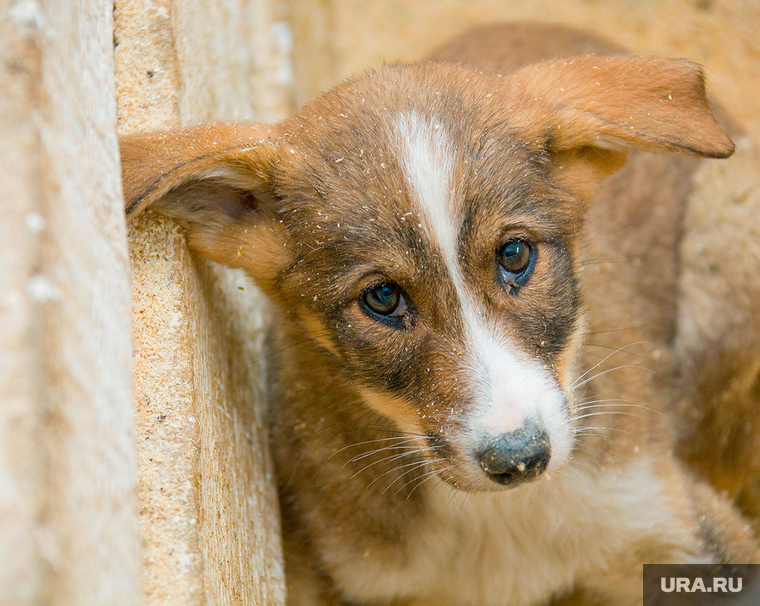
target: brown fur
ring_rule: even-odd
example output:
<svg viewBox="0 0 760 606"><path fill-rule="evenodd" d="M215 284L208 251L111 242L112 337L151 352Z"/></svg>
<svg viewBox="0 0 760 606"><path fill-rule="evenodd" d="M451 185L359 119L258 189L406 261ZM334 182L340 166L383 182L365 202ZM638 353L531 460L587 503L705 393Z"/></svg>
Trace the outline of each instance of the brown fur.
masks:
<svg viewBox="0 0 760 606"><path fill-rule="evenodd" d="M271 426L279 476L291 604L340 604L382 591L395 603L429 604L404 587L404 573L419 569L415 537L424 537L435 508L424 482L429 469L458 490L470 493L494 489L468 467L463 440L478 397L466 383L468 338L465 313L456 303L458 286L446 269L445 252L428 240L389 130L389 112L421 112L443 118L457 147L453 181L456 210L464 219L458 238L465 282L481 303L490 330L512 343L567 392L570 422L579 437L574 461L587 475L577 479L615 494L617 477L656 462L645 478L662 490L668 524L621 547L610 544L601 568L590 563L602 555L577 553L573 537L552 547L562 562L578 563L570 584L559 582L545 598L579 587L614 603L627 603L640 592L639 563L695 558L737 562L759 557L750 529L726 501L689 475L672 455L671 417L674 367L672 345L677 329L678 242L684 202L697 159L650 154L669 150L722 159L734 149L709 112L700 68L686 61L632 55L582 55L507 71L526 62L597 49L606 54L613 49L576 32L531 26L503 27L471 33L434 57L504 71L503 76L442 63L389 66L345 83L277 126L217 125L162 135L138 135L124 140L122 148L128 213L150 207L178 219L188 230L190 245L210 258L248 271L276 303L280 345L275 389L279 395ZM529 239L540 251L527 284L509 289L494 279L494 251L512 234ZM412 309L393 330L360 307L362 289L388 277L404 287ZM576 396L593 402L624 399L635 408L607 404L599 416L585 420L570 383L601 370ZM638 153L593 196L599 181L619 169L632 149ZM566 474L553 482L572 490ZM440 581L460 571L441 569ZM543 478L545 492L560 490ZM530 533L522 541L542 541ZM550 496L536 492L539 503Z"/></svg>

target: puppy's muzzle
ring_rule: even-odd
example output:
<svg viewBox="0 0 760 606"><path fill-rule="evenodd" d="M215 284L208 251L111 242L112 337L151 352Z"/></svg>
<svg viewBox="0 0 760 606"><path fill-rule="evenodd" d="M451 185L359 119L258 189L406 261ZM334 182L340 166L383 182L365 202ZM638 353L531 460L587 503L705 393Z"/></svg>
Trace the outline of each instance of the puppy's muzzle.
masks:
<svg viewBox="0 0 760 606"><path fill-rule="evenodd" d="M501 435L486 442L480 450L477 456L483 470L489 479L499 484L513 486L536 479L547 467L551 457L551 445L547 434L534 420L528 419L523 427L513 432Z"/></svg>

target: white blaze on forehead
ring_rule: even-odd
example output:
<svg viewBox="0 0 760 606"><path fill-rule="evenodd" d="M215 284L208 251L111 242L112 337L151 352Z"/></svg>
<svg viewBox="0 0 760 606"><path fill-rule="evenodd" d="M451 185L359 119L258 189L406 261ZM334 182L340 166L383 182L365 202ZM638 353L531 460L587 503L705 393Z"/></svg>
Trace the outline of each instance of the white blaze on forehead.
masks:
<svg viewBox="0 0 760 606"><path fill-rule="evenodd" d="M392 132L400 151L398 159L414 201L417 205L425 234L441 254L458 296L469 347L468 351L473 382L477 385L484 400L482 410L478 411L472 428L473 434L498 435L520 429L526 417L538 414L551 441L553 450L552 465L564 463L571 447L570 431L564 410L564 397L556 384L539 365L518 354L514 345L487 324L483 308L466 288L458 256L458 233L462 218L455 196L456 149L442 121L427 117L417 110L396 115L392 124Z"/></svg>
<svg viewBox="0 0 760 606"><path fill-rule="evenodd" d="M423 226L428 236L440 249L449 270L458 288L459 273L457 259L457 239L456 230L459 220L454 198L453 181L456 160L453 145L443 125L437 121L430 121L415 110L406 114L399 114L394 121L393 127L401 145L400 163L415 200L419 206Z"/></svg>

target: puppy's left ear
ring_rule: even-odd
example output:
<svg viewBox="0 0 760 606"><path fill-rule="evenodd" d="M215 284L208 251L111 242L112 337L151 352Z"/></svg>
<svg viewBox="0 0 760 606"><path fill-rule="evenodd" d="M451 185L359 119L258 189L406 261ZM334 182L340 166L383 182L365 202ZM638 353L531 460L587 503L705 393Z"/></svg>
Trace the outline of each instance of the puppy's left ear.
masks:
<svg viewBox="0 0 760 606"><path fill-rule="evenodd" d="M189 246L211 260L233 267L245 269L266 291L278 272L288 261L284 230L277 219L278 201L274 188L274 172L280 152L273 142L271 127L250 123L209 124L181 130L138 134L122 137L120 141L125 208L129 220L148 208L174 219L187 230Z"/></svg>
<svg viewBox="0 0 760 606"><path fill-rule="evenodd" d="M680 152L714 158L725 158L733 153L734 145L712 116L706 96L703 72L699 65L688 61L649 56L627 55L601 57L586 55L525 67L507 78L515 122L526 130L552 157L552 176L563 186L586 199L591 197L598 181L623 166L627 151Z"/></svg>

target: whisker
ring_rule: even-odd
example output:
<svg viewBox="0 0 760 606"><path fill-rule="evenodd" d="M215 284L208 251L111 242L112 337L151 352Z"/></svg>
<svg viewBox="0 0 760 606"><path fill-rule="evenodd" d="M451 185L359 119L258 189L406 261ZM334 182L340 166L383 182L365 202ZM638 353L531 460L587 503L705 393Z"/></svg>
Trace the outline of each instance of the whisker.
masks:
<svg viewBox="0 0 760 606"><path fill-rule="evenodd" d="M429 463L425 460L421 461L415 461L411 463L396 466L386 471L379 475L370 482L367 486L368 489L371 486L381 478L390 473L403 469L410 467L416 468L427 464Z"/></svg>
<svg viewBox="0 0 760 606"><path fill-rule="evenodd" d="M577 400L577 404L587 404L597 402L607 402L611 401L628 402L627 398L604 398L593 401L590 399L597 396L590 396L588 398Z"/></svg>
<svg viewBox="0 0 760 606"><path fill-rule="evenodd" d="M406 432L398 430L393 430L375 426L367 426L367 428L376 431L387 433L393 433L398 434L401 436L415 436L415 437L427 439L428 435L411 432Z"/></svg>
<svg viewBox="0 0 760 606"><path fill-rule="evenodd" d="M575 428L574 435L605 435L603 434L592 434L587 430L608 431L616 431L630 435L634 435L629 432L618 428L614 428L601 426L582 426L579 428Z"/></svg>
<svg viewBox="0 0 760 606"><path fill-rule="evenodd" d="M573 390L578 382L599 367L607 360L618 353L630 347L644 343L643 341L639 341L621 347L615 350L602 359L602 360L588 370L577 378L570 386L569 390Z"/></svg>
<svg viewBox="0 0 760 606"><path fill-rule="evenodd" d="M456 488L452 486L450 490L450 493L448 498L446 507L449 508L451 502L456 495Z"/></svg>
<svg viewBox="0 0 760 606"><path fill-rule="evenodd" d="M580 420L586 418L595 416L608 415L615 415L630 416L639 417L639 415L630 412L616 411L603 411L599 412L594 412L575 417L576 420Z"/></svg>
<svg viewBox="0 0 760 606"><path fill-rule="evenodd" d="M609 369L607 369L585 379L577 385L573 385L570 389L574 391L585 385L591 381L612 372L623 369L638 369L647 371L659 376L656 372L649 368L637 365L629 364L625 364Z"/></svg>
<svg viewBox="0 0 760 606"><path fill-rule="evenodd" d="M592 453L594 452L588 445L584 443L579 441L575 441L573 445L573 450L577 449L588 453ZM584 434L580 434L581 435L586 435ZM577 436L578 434L574 434ZM593 434L589 434L587 435L591 435Z"/></svg>
<svg viewBox="0 0 760 606"><path fill-rule="evenodd" d="M397 446L395 442L394 444L375 449L358 455L348 460L346 464L349 464L378 453L390 450L409 450L410 448L408 442Z"/></svg>
<svg viewBox="0 0 760 606"><path fill-rule="evenodd" d="M399 480L416 469L423 467L427 465L445 460L443 458L430 461L423 460L421 463L417 461L412 463L396 467L383 473L372 481L368 486L368 488L381 477L395 471L409 467L413 467L402 474L387 486L383 492L383 494L389 490L392 485Z"/></svg>
<svg viewBox="0 0 760 606"><path fill-rule="evenodd" d="M329 459L347 449L362 445L379 442L385 441L396 440L405 440L412 441L414 440L405 436L397 436L395 437L381 438L363 441L354 443L344 447L338 450L331 454L328 458Z"/></svg>
<svg viewBox="0 0 760 606"><path fill-rule="evenodd" d="M615 332L620 332L639 329L652 327L654 325L651 323L647 324L614 329L608 329L595 331L591 331L587 334L591 335L604 334Z"/></svg>
<svg viewBox="0 0 760 606"><path fill-rule="evenodd" d="M608 435L604 433L582 432L576 432L575 435L577 438L589 436L594 437L598 437L607 439L611 439L612 436ZM594 452L587 447L585 452ZM582 446L586 446L585 444Z"/></svg>
<svg viewBox="0 0 760 606"><path fill-rule="evenodd" d="M603 408L612 408L621 407L625 408L632 407L656 413L662 415L663 413L656 409L650 407L644 404L638 404L628 403L623 400L616 400L599 400L595 402L615 401L624 402L619 404L604 404L590 405L591 403L576 408L576 412L581 412L588 409Z"/></svg>
<svg viewBox="0 0 760 606"><path fill-rule="evenodd" d="M614 350L615 348L607 345L589 342L584 342L582 348L585 352L585 347L592 347L601 348L609 350ZM625 351L624 350L619 353L625 353L625 354L640 358L643 357L641 354L635 352ZM585 353L590 353L589 351Z"/></svg>
<svg viewBox="0 0 760 606"><path fill-rule="evenodd" d="M457 515L461 515L465 504L467 500L470 496L470 493L465 493L465 496L460 506L460 509Z"/></svg>
<svg viewBox="0 0 760 606"><path fill-rule="evenodd" d="M365 453L363 453L352 458L345 463L344 467L350 464L383 452L392 451L409 451L411 447L407 446L385 446L387 447L372 450Z"/></svg>
<svg viewBox="0 0 760 606"><path fill-rule="evenodd" d="M437 487L444 479L439 475L450 470L455 466L451 465L442 469L437 472L438 475L432 474L427 478L414 487L407 497L407 499L410 498L412 493L420 486L428 481L432 478L437 478L438 482L436 484L433 488Z"/></svg>
<svg viewBox="0 0 760 606"><path fill-rule="evenodd" d="M567 463L566 467L558 471L557 474L558 477L567 472L571 469L576 473L580 474L582 477L587 478L588 474L577 460L571 460Z"/></svg>
<svg viewBox="0 0 760 606"><path fill-rule="evenodd" d="M433 491L437 490L438 486L444 481L439 475L438 480L431 490ZM447 471L452 468L450 467L449 467L444 470L441 471Z"/></svg>
<svg viewBox="0 0 760 606"><path fill-rule="evenodd" d="M614 399L608 400L593 400L575 407L576 412L588 409L599 408L621 408L634 405L627 404L624 400Z"/></svg>
<svg viewBox="0 0 760 606"><path fill-rule="evenodd" d="M414 449L400 454L390 455L368 464L358 471L353 474L349 479L353 479L354 478L366 470L373 466L386 461L393 461L413 455L420 454L424 451ZM432 448L428 450L435 450Z"/></svg>
<svg viewBox="0 0 760 606"><path fill-rule="evenodd" d="M394 496L398 495L405 487L411 484L416 481L421 480L412 490L407 496L406 499L410 498L411 494L422 484L435 476L440 471L435 469L430 471L426 472L420 476L413 478L402 485L394 494ZM441 471L447 471L453 467L450 466Z"/></svg>
<svg viewBox="0 0 760 606"><path fill-rule="evenodd" d="M547 479L548 478L544 477L542 482L540 482L538 486L538 490L535 493L533 498L529 504L527 505L531 506L536 502L541 495L544 489Z"/></svg>

